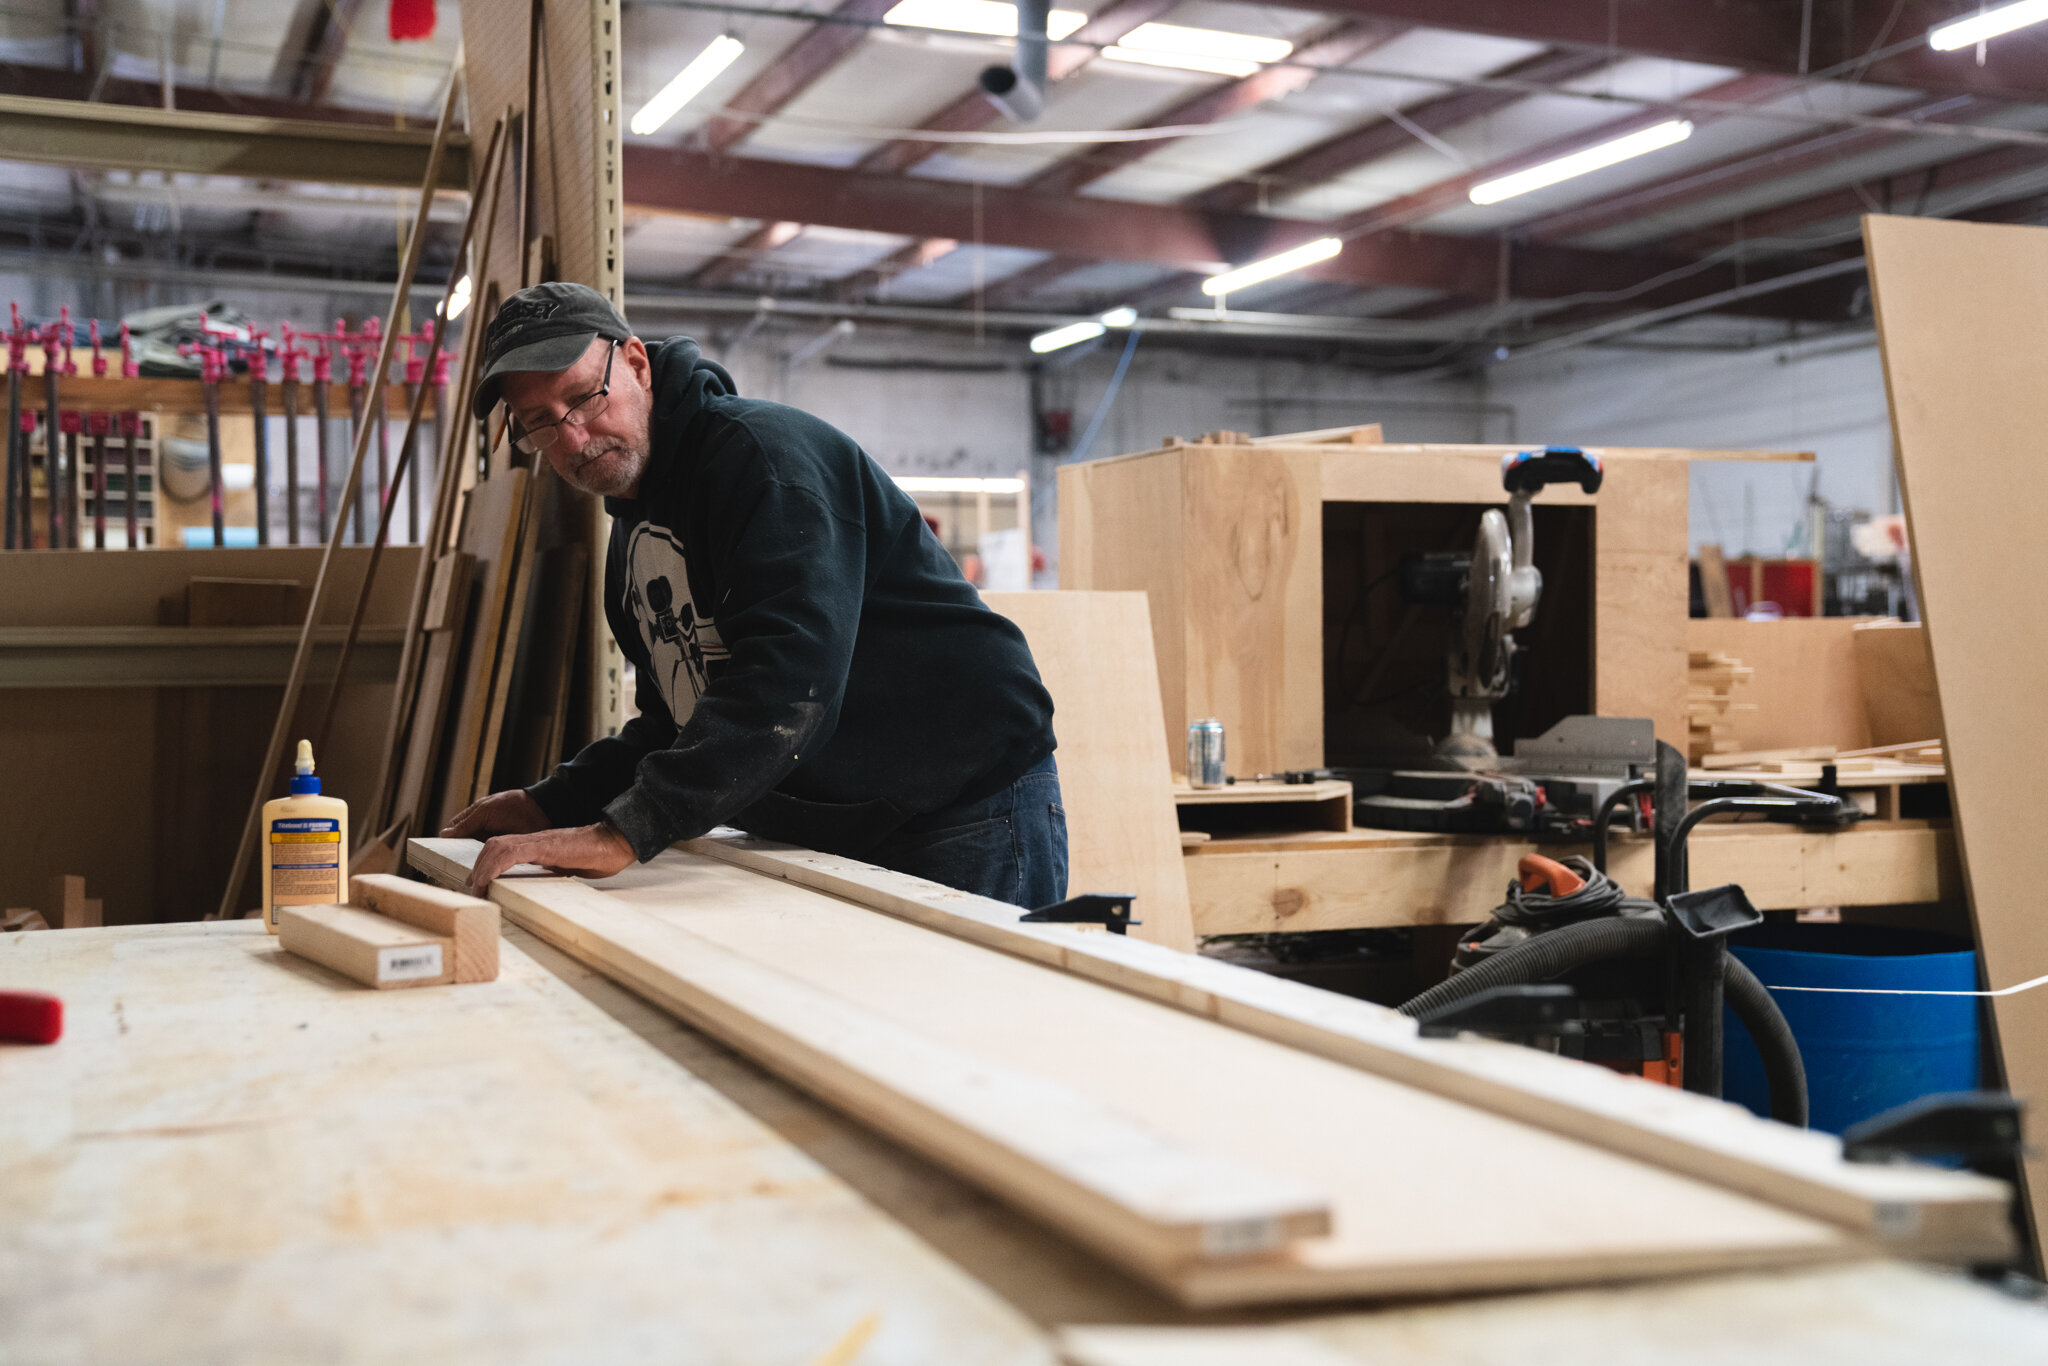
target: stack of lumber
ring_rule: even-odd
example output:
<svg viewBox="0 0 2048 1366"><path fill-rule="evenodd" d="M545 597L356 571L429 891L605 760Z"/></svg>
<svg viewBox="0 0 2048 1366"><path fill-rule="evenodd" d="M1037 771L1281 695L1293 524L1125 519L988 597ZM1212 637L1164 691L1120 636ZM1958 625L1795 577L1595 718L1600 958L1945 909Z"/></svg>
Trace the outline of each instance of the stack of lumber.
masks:
<svg viewBox="0 0 2048 1366"><path fill-rule="evenodd" d="M1694 650L1689 655L1688 690L1688 755L1695 763L1711 755L1729 753L1741 749L1730 712L1754 709L1755 704L1735 702L1735 689L1751 680L1755 671L1725 652Z"/></svg>
<svg viewBox="0 0 2048 1366"><path fill-rule="evenodd" d="M1876 1247L1939 1259L1997 1256L2009 1247L2004 1185L1963 1173L1844 1164L1835 1139L1769 1124L1722 1104L1529 1050L1477 1040L1425 1040L1394 1012L1153 944L1019 920L1016 908L847 860L732 835L699 840L596 884L516 870L490 889L509 920L1187 1305L1217 1307L1600 1281L1861 1257ZM480 847L475 841L416 840L410 861L445 886L462 883ZM1470 1177L1504 1152L1545 1176L1475 1189Z"/></svg>

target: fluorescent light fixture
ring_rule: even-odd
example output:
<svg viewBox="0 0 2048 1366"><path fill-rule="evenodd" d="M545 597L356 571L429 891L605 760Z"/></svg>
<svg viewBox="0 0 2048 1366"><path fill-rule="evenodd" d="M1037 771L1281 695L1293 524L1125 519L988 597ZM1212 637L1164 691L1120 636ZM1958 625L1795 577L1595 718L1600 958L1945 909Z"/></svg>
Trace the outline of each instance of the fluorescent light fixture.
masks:
<svg viewBox="0 0 2048 1366"><path fill-rule="evenodd" d="M893 476L899 488L908 493L959 494L1021 494L1025 488L1025 480L1014 477L987 477Z"/></svg>
<svg viewBox="0 0 2048 1366"><path fill-rule="evenodd" d="M1017 9L1009 0L900 0L882 17L887 24L1000 37L1015 37L1017 30ZM1054 9L1048 16L1048 37L1055 40L1069 36L1087 22L1087 15L1078 12Z"/></svg>
<svg viewBox="0 0 2048 1366"><path fill-rule="evenodd" d="M1695 126L1687 120L1670 120L1579 151L1472 187L1468 196L1474 204L1489 205L1604 168L1686 140Z"/></svg>
<svg viewBox="0 0 2048 1366"><path fill-rule="evenodd" d="M1141 25L1102 52L1103 59L1198 71L1241 78L1248 76L1264 65L1284 59L1294 50L1289 40L1154 22Z"/></svg>
<svg viewBox="0 0 2048 1366"><path fill-rule="evenodd" d="M1928 32L1929 46L1938 51L1950 51L1975 45L1993 37L2048 20L2048 0L2019 0L2013 3L1937 27Z"/></svg>
<svg viewBox="0 0 2048 1366"><path fill-rule="evenodd" d="M455 285L447 302L447 320L452 322L466 310L472 298L472 277L466 273ZM441 306L437 301L436 312L440 312Z"/></svg>
<svg viewBox="0 0 2048 1366"><path fill-rule="evenodd" d="M689 102L730 66L745 51L743 43L733 37L722 35L715 39L634 115L629 124L631 132L643 136L655 133Z"/></svg>
<svg viewBox="0 0 2048 1366"><path fill-rule="evenodd" d="M1031 351L1041 354L1047 353L1102 336L1107 329L1102 322L1091 320L1071 324L1042 333L1032 337L1029 344Z"/></svg>
<svg viewBox="0 0 2048 1366"><path fill-rule="evenodd" d="M1337 256L1342 250L1342 241L1334 236L1315 240L1279 254L1212 277L1201 283L1202 292L1213 297L1219 297L1238 289L1248 287Z"/></svg>
<svg viewBox="0 0 2048 1366"><path fill-rule="evenodd" d="M1123 306L1107 311L1099 316L1099 321L1107 327L1116 328L1127 328L1135 324L1138 319L1138 314L1135 308L1128 306Z"/></svg>

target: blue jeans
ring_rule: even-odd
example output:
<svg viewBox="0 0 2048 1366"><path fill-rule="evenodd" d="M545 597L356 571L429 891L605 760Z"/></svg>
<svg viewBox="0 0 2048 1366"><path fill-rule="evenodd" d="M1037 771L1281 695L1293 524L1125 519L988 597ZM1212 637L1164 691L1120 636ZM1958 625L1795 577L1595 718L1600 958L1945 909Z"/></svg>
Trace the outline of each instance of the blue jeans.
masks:
<svg viewBox="0 0 2048 1366"><path fill-rule="evenodd" d="M1066 825L1055 761L1050 755L1007 788L986 799L918 817L895 832L865 857L871 863L1032 910L1065 899L1068 863Z"/></svg>

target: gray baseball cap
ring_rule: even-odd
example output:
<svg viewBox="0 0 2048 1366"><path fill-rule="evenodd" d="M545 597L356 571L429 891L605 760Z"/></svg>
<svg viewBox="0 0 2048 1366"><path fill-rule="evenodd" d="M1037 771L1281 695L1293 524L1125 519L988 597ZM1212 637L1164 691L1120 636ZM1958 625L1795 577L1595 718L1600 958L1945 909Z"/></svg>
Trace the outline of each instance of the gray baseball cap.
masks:
<svg viewBox="0 0 2048 1366"><path fill-rule="evenodd" d="M517 372L560 372L577 363L597 337L623 341L632 335L623 318L604 296L584 285L552 281L522 289L505 301L489 324L484 337L483 373L472 398L472 411L479 420L486 418L499 401L502 376Z"/></svg>

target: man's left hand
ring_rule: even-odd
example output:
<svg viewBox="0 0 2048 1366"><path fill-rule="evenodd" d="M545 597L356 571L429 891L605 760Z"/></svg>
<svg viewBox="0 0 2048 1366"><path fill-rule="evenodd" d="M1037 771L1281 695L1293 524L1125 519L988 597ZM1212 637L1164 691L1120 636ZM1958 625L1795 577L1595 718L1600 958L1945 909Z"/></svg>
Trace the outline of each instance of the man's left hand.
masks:
<svg viewBox="0 0 2048 1366"><path fill-rule="evenodd" d="M586 826L554 829L526 834L501 835L487 840L477 858L466 889L472 896L485 896L490 883L505 871L521 863L533 863L558 873L597 878L616 874L635 862L635 853L624 837L606 822Z"/></svg>

